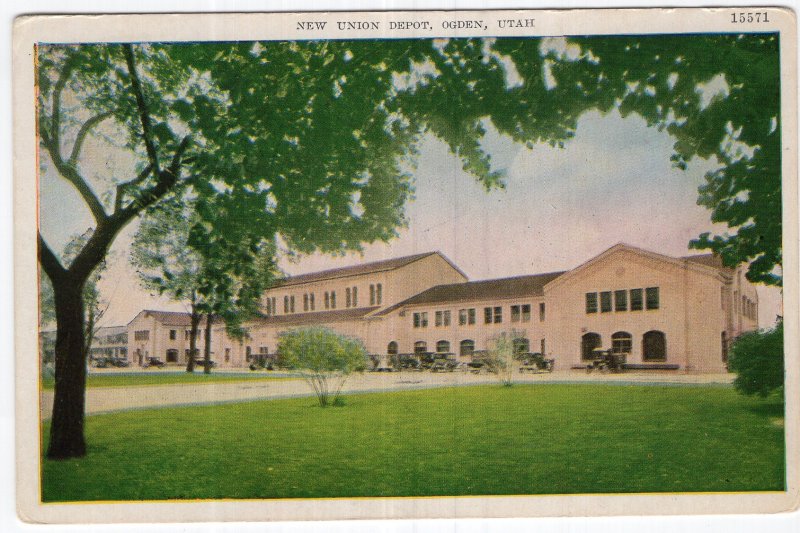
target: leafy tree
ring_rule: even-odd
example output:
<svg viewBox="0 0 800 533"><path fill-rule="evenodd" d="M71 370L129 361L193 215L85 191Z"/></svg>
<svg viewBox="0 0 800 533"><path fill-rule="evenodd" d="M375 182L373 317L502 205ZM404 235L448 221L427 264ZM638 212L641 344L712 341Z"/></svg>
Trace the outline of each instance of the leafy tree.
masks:
<svg viewBox="0 0 800 533"><path fill-rule="evenodd" d="M570 39L583 51L577 60L582 68L576 70L568 60L553 66L554 76L559 83L568 83L588 92L597 92L600 110L618 106L623 115L638 113L651 125L667 131L675 138L673 161L682 169L692 157L715 158L721 166L706 175L706 183L700 187L698 204L711 209L711 221L726 224L732 232L719 235L704 233L690 243L692 247L716 251L728 267L749 262L747 277L750 281L780 286L782 278L781 140L779 42L778 34L725 34L695 36L650 36Z"/></svg>
<svg viewBox="0 0 800 533"><path fill-rule="evenodd" d="M130 262L135 268L144 286L161 294L167 294L172 300L188 302L190 311L190 345L186 371L193 373L197 351L197 335L202 315L199 306L197 290L200 273L200 258L198 253L188 245L190 225L186 210L177 201L152 209L142 220L131 246Z"/></svg>
<svg viewBox="0 0 800 533"><path fill-rule="evenodd" d="M287 331L280 334L278 346L279 364L300 374L314 391L321 407L337 404L341 390L349 375L355 371L362 371L366 368L367 352L360 340L335 333L334 331L320 327L312 327Z"/></svg>
<svg viewBox="0 0 800 533"><path fill-rule="evenodd" d="M572 137L581 113L593 109L640 113L654 126L666 128L676 137L676 164L681 165L693 155L721 157L724 169L710 178L701 200L710 205L725 193L711 217L738 229L737 235L697 242L718 249L729 264L753 259L749 279L775 283L780 260L780 218L774 206L780 195L777 99L773 97L779 85L775 36L614 37L573 39L564 50L539 39L468 39L116 45L40 45L37 50L39 135L43 161L77 190L96 222L94 233L66 268L39 235L40 264L53 284L57 326L55 399L48 458L82 457L85 368L80 351L83 344L82 287L123 226L179 188L191 192L200 222L192 227L193 248L219 258L237 256L236 246L247 243L240 257L248 269L256 259L250 248L262 245L296 252L357 250L366 242L391 239L405 222L402 209L413 188L408 169L423 135L430 134L443 140L465 169L488 188L502 186L502 173L495 169L480 142L489 127L520 142L560 145ZM89 181L82 147L87 137L101 135L129 151L138 161L137 171L123 180L109 174ZM725 77L730 96L705 103L698 88L720 74ZM727 145L751 147L754 156L737 159ZM208 283L213 292L231 295L230 289Z"/></svg>
<svg viewBox="0 0 800 533"><path fill-rule="evenodd" d="M729 369L737 374L734 382L734 386L738 392L747 395L757 395L764 397L775 391L783 392L784 378L783 320L780 320L773 329L745 333L732 344L728 363Z"/></svg>
<svg viewBox="0 0 800 533"><path fill-rule="evenodd" d="M483 357L483 361L490 373L495 374L504 386L513 386L513 381L514 371L517 365L518 357L517 339L524 338L526 333L512 329L511 331L504 331L489 340L487 354Z"/></svg>
<svg viewBox="0 0 800 533"><path fill-rule="evenodd" d="M234 337L242 335L241 323L259 313L258 302L263 292L276 277L275 252L273 247L263 242L254 245L244 242L233 243L226 239L204 250L194 248L192 235L200 221L191 200L178 197L167 200L148 210L133 240L130 259L145 286L162 294L169 294L174 300L187 302L190 309L190 347L186 370L193 373L197 351L196 339L201 319L205 315L205 339L203 367L206 373L210 373L210 351L214 318L224 318L229 332Z"/></svg>

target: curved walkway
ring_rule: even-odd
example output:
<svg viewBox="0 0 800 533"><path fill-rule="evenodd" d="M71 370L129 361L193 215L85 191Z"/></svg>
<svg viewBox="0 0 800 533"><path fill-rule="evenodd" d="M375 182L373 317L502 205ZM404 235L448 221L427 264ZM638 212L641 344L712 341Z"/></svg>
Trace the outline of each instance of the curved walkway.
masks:
<svg viewBox="0 0 800 533"><path fill-rule="evenodd" d="M94 414L126 410L185 405L197 405L309 396L313 395L309 386L301 379L291 380L257 380L200 384L180 384L121 387L97 387L87 389L86 414ZM514 381L520 383L606 383L629 384L730 384L735 377L731 374L686 374L670 372L659 373L654 371L638 372L633 371L617 374L588 374L582 371L563 371L550 373L514 375ZM499 382L495 375L463 373L400 372L396 373L373 373L357 374L350 377L344 387L343 393L377 392L453 386L463 386ZM52 414L53 392L44 390L41 394L40 411L42 419L48 419Z"/></svg>

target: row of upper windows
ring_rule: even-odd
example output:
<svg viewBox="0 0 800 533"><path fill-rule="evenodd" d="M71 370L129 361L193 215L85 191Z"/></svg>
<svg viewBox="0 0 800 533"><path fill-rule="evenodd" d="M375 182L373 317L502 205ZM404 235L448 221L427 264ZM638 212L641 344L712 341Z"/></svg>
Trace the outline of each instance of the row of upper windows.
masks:
<svg viewBox="0 0 800 533"><path fill-rule="evenodd" d="M639 288L627 290L626 289L610 291L592 292L585 293L585 309L587 314L596 313L599 311L603 313L614 311L618 312L648 310L657 310L660 306L659 287L651 287L644 289Z"/></svg>
<svg viewBox="0 0 800 533"><path fill-rule="evenodd" d="M735 305L737 306L737 310L744 316L753 320L757 320L757 304L745 296L738 297L738 291L734 291Z"/></svg>
<svg viewBox="0 0 800 533"><path fill-rule="evenodd" d="M510 320L512 323L529 322L531 318L531 304L510 305ZM498 324L503 322L503 306L492 306L490 307L484 307L484 324ZM465 308L458 311L459 325L475 325L477 320L476 308ZM435 327L446 327L451 325L451 310L444 310L442 311L435 311ZM423 328L428 327L428 312L415 312L413 315L413 328ZM539 303L539 321L545 321L545 303Z"/></svg>
<svg viewBox="0 0 800 533"><path fill-rule="evenodd" d="M345 288L345 308L351 308L358 307L358 288L354 286ZM382 305L382 284L370 284L369 288L370 292L370 306ZM324 309L329 310L337 308L337 295L336 291L324 291ZM303 312L316 311L315 297L315 293L312 292L303 294ZM296 312L294 295L285 295L283 298L283 314L291 314ZM272 315L279 314L275 296L266 299L266 315Z"/></svg>

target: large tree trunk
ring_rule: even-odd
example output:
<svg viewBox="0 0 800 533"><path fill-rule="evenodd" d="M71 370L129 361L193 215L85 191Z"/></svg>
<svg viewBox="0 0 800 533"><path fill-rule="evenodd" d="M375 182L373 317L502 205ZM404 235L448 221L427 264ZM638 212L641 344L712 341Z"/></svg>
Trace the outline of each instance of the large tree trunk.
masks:
<svg viewBox="0 0 800 533"><path fill-rule="evenodd" d="M193 291L192 299L190 325L190 340L189 355L186 370L189 373L193 373L195 366L195 359L197 351L197 334L199 329L199 325L201 317L199 312L197 311L195 302L196 298Z"/></svg>
<svg viewBox="0 0 800 533"><path fill-rule="evenodd" d="M204 367L204 373L209 374L211 373L210 355L211 353L211 338L212 320L212 316L210 312L206 316L205 337L204 342L205 340Z"/></svg>
<svg viewBox="0 0 800 533"><path fill-rule="evenodd" d="M47 455L48 459L64 459L84 456L86 452L84 429L85 388L87 371L86 364L82 290L83 282L72 280L65 283L53 283L58 328L57 329L55 353L55 387L50 439Z"/></svg>

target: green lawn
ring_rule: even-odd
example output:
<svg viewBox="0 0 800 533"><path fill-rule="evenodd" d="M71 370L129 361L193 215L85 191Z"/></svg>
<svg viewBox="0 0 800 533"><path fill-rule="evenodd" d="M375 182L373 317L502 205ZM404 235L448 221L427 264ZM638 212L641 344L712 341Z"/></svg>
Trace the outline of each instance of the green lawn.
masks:
<svg viewBox="0 0 800 533"><path fill-rule="evenodd" d="M90 373L87 378L87 387L120 387L187 383L192 384L201 383L258 380L293 379L284 375L278 375L260 372L255 372L251 374L243 373L217 373L205 374L200 370L193 373L164 371L155 370L151 372L111 373L105 374L98 374ZM47 376L42 379L42 385L45 390L52 390L54 386L54 377Z"/></svg>
<svg viewBox="0 0 800 533"><path fill-rule="evenodd" d="M87 458L63 462L43 461L43 501L392 496L784 490L783 404L738 396L731 387L716 386L538 385L462 387L347 396L345 407L318 408L313 397L211 406L133 411L88 417L86 427L89 449Z"/></svg>

